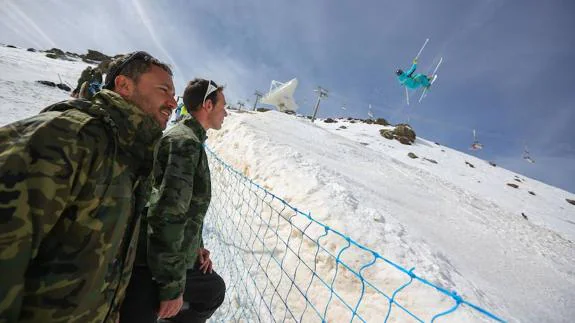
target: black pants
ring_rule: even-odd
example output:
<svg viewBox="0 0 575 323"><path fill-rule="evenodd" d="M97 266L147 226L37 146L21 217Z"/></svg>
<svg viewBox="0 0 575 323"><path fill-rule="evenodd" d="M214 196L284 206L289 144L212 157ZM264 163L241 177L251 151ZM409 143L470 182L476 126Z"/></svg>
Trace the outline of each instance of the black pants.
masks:
<svg viewBox="0 0 575 323"><path fill-rule="evenodd" d="M197 267L186 272L186 284L183 296L184 304L181 311L174 317L165 320L169 322L188 323L202 323L206 321L224 301L225 291L225 282L216 272L203 274ZM149 268L135 266L133 270L130 282L127 288L125 298L122 304L120 312L120 323L156 323L158 319L157 312L159 307L158 288L156 283L153 279Z"/></svg>

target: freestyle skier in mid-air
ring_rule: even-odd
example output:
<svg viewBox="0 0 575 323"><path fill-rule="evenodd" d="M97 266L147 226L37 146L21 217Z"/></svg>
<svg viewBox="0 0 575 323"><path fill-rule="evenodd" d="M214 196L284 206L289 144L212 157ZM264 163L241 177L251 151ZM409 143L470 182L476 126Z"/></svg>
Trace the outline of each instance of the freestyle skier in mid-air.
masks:
<svg viewBox="0 0 575 323"><path fill-rule="evenodd" d="M409 89L414 90L421 88L424 88L419 99L419 103L426 96L427 92L431 86L435 81L437 77L436 73L444 58L440 58L440 59L432 73L429 76L424 74L419 73L415 73L417 67L417 63L418 59L429 40L430 39L426 39L423 45L413 60L413 64L409 70L405 72L401 69L396 69L396 75L398 80L401 85L405 87L406 97L407 103L409 106Z"/></svg>
<svg viewBox="0 0 575 323"><path fill-rule="evenodd" d="M401 69L397 69L396 72L397 78L400 84L410 89L417 89L424 86L427 90L430 87L434 76L429 76L419 73L415 73L417 66L417 61L418 60L414 59L413 64L410 69L406 73Z"/></svg>

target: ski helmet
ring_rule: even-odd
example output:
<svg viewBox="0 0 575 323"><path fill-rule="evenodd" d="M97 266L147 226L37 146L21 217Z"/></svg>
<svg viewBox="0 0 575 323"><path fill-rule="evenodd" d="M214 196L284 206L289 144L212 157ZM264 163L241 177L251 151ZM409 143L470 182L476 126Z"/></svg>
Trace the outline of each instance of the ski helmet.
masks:
<svg viewBox="0 0 575 323"><path fill-rule="evenodd" d="M396 71L396 75L398 75L398 76L404 73L403 72L401 69L397 69Z"/></svg>

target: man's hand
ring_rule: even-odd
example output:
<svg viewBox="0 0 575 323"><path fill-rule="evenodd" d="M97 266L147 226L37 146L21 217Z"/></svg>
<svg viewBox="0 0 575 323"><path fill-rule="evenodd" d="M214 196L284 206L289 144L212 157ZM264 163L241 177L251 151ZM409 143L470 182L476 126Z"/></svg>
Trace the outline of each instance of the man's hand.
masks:
<svg viewBox="0 0 575 323"><path fill-rule="evenodd" d="M413 64L417 64L417 59L414 59L413 62Z"/></svg>
<svg viewBox="0 0 575 323"><path fill-rule="evenodd" d="M181 294L177 299L171 300L161 301L160 304L158 312L158 317L162 319L173 317L173 316L177 315L181 308L183 304L183 297Z"/></svg>
<svg viewBox="0 0 575 323"><path fill-rule="evenodd" d="M211 273L213 272L211 259L209 257L210 253L208 249L203 248L199 248L198 253L198 260L200 265L199 269L205 274L208 272Z"/></svg>

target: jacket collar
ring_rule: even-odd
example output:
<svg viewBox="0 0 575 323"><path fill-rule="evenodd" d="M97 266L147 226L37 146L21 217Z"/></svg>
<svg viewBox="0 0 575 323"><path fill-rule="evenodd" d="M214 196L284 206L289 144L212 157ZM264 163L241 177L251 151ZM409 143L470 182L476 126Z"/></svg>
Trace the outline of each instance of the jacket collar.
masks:
<svg viewBox="0 0 575 323"><path fill-rule="evenodd" d="M138 174L146 175L150 172L153 162L154 145L162 134L162 129L155 119L151 116L145 113L135 105L127 101L115 92L104 89L96 94L92 101L92 108L105 111L103 119L108 123L111 124L117 134L118 148L130 157L130 162L139 166Z"/></svg>
<svg viewBox="0 0 575 323"><path fill-rule="evenodd" d="M202 143L204 143L207 138L207 133L206 131L193 115L189 114L184 117L180 122L185 126L191 129L200 141Z"/></svg>

